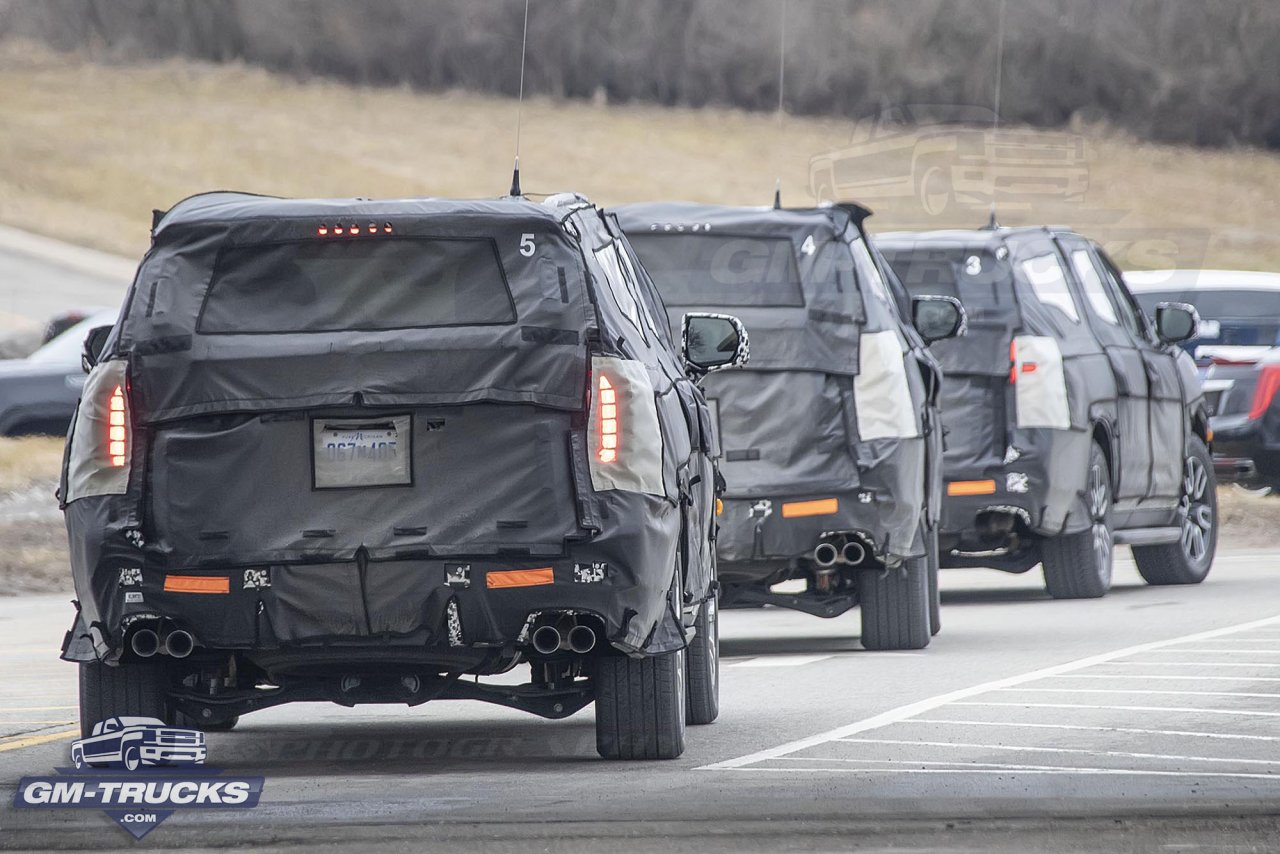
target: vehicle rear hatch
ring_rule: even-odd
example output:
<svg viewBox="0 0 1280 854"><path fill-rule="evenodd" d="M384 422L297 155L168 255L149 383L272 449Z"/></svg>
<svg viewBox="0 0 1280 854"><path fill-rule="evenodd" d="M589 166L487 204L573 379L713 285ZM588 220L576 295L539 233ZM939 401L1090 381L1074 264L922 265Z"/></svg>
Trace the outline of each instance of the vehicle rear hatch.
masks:
<svg viewBox="0 0 1280 854"><path fill-rule="evenodd" d="M741 319L750 333L750 360L745 368L707 376L704 387L721 435L723 470L729 498L781 497L852 488L859 482L853 439L853 378L857 371L860 324L866 320L847 248L842 245L836 225L825 213L654 204L628 206L620 216L632 244L661 293L676 335L687 311L729 312ZM650 229L653 217L680 217L679 227Z"/></svg>
<svg viewBox="0 0 1280 854"><path fill-rule="evenodd" d="M130 357L131 404L149 439L147 506L149 539L174 564L346 561L362 551L371 560L430 555L561 555L566 540L581 534L570 445L587 386L586 338L592 313L583 288L580 255L551 216L481 204L465 214L427 202L298 210L304 203L280 202L281 214L264 219L204 217L163 227L143 269L123 335Z"/></svg>
<svg viewBox="0 0 1280 854"><path fill-rule="evenodd" d="M986 478L1004 462L1013 415L1010 388L1010 349L1019 316L1009 265L983 248L912 248L880 242L880 248L912 296L943 295L960 299L969 318L967 335L933 343L931 348L945 372L940 399L945 435L945 468L948 481Z"/></svg>

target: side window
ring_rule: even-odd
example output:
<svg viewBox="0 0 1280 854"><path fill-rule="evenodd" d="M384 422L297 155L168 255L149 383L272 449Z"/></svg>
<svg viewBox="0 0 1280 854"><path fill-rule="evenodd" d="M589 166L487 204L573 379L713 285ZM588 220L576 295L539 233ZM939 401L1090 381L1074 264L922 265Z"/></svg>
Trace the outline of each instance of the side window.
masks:
<svg viewBox="0 0 1280 854"><path fill-rule="evenodd" d="M641 335L646 336L641 316L641 308L628 282L623 270L621 257L616 244L612 242L595 251L595 256L604 270L610 292L619 308Z"/></svg>
<svg viewBox="0 0 1280 854"><path fill-rule="evenodd" d="M1071 263L1091 307L1098 318L1112 325L1119 325L1115 308L1089 252L1083 249L1075 249L1070 252Z"/></svg>
<svg viewBox="0 0 1280 854"><path fill-rule="evenodd" d="M1072 322L1078 324L1080 320L1079 310L1067 282L1066 276L1056 253L1046 253L1023 260L1020 265L1024 275L1039 302L1047 307L1051 307L1067 317Z"/></svg>
<svg viewBox="0 0 1280 854"><path fill-rule="evenodd" d="M873 295L892 312L896 311L894 302L875 262L866 246L860 237L850 241L849 245L854 259L855 270L860 281L865 282Z"/></svg>
<svg viewBox="0 0 1280 854"><path fill-rule="evenodd" d="M1132 298L1122 284L1120 272L1103 253L1098 252L1094 258L1094 263L1100 268L1103 283L1112 297L1123 325L1141 340L1152 340L1148 325L1141 315Z"/></svg>
<svg viewBox="0 0 1280 854"><path fill-rule="evenodd" d="M665 311L659 311L660 306L654 304L653 291L648 288L638 272L630 254L621 249L616 242L614 245L618 252L625 281L631 290L633 299L637 303L639 314L651 333L660 341L668 339L665 322L666 318ZM655 315L661 319L662 324L661 329L655 320Z"/></svg>

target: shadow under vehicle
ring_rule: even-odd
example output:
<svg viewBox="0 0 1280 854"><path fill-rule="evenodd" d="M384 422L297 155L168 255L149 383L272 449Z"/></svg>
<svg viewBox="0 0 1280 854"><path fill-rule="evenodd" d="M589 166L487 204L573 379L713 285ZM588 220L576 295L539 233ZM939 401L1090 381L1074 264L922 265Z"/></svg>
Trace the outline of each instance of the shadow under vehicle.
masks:
<svg viewBox="0 0 1280 854"><path fill-rule="evenodd" d="M1280 358L1280 274L1223 270L1155 270L1125 273L1126 283L1140 304L1151 313L1160 302L1175 301L1194 305L1201 319L1197 335L1182 344L1196 360L1214 437L1214 460L1218 477L1254 489L1271 492L1280 490Z"/></svg>
<svg viewBox="0 0 1280 854"><path fill-rule="evenodd" d="M435 699L477 699L559 719L595 702L598 751L610 759L674 758L683 752L686 722L709 723L719 711L712 520L717 480L714 431L697 378L745 358L746 334L733 318L690 316L691 334L716 343L685 362L670 337L650 281L640 273L620 232L582 197L565 193L545 201L293 200L217 192L187 199L159 218L118 325L86 355L92 367L71 433L61 488L79 610L63 654L80 665L82 728L110 716L147 716L204 729L229 729L243 713L291 701L418 704ZM482 679L526 664L531 672L526 685L493 684Z"/></svg>
<svg viewBox="0 0 1280 854"><path fill-rule="evenodd" d="M1042 562L1047 589L1056 598L1099 597L1110 588L1114 543L1130 544L1140 573L1151 584L1198 584L1210 570L1216 545L1218 522L1208 414L1191 359L1177 344L1195 335L1195 310L1181 303L1161 303L1152 325L1123 284L1120 272L1095 243L1067 230L1044 228L990 228L878 236L876 242L913 295L942 294L960 298L969 314L968 335L932 345L945 373L942 393L947 489L942 526L943 566L983 566L1021 573Z"/></svg>
<svg viewBox="0 0 1280 854"><path fill-rule="evenodd" d="M749 368L708 378L705 390L724 445L722 467L727 485L718 516L717 546L724 606L777 605L829 618L861 605L863 646L873 649L922 648L939 625L936 584L936 525L940 494L940 439L935 403L940 376L920 334L912 327L906 294L867 240L861 223L870 212L855 205L797 209L727 207L684 203L650 203L618 207L618 218L655 282L675 327L683 310L739 313L754 332ZM964 314L956 300L928 298L915 306L940 338L959 333ZM785 595L770 588L789 579L804 579L805 592Z"/></svg>

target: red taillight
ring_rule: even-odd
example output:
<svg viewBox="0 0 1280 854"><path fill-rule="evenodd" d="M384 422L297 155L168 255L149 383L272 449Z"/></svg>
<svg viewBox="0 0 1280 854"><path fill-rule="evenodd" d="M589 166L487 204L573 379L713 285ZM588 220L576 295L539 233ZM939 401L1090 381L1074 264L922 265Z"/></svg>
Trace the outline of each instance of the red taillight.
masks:
<svg viewBox="0 0 1280 854"><path fill-rule="evenodd" d="M1009 376L1009 380L1010 384L1016 384L1017 376L1019 372L1024 373L1032 373L1036 371L1039 365L1035 362L1024 362L1020 367L1017 358L1017 354L1016 341L1011 341L1009 350L1011 366Z"/></svg>
<svg viewBox="0 0 1280 854"><path fill-rule="evenodd" d="M1252 420L1260 418L1265 414L1270 407L1275 396L1280 387L1280 365L1269 365L1262 368L1256 385L1252 402L1248 417Z"/></svg>
<svg viewBox="0 0 1280 854"><path fill-rule="evenodd" d="M600 375L598 386L598 412L600 427L600 444L598 454L599 461L603 463L616 462L618 451L619 424L616 391L606 376Z"/></svg>
<svg viewBox="0 0 1280 854"><path fill-rule="evenodd" d="M108 454L111 466L116 467L122 467L126 464L127 446L127 422L124 393L122 386L117 385L110 396L108 410Z"/></svg>

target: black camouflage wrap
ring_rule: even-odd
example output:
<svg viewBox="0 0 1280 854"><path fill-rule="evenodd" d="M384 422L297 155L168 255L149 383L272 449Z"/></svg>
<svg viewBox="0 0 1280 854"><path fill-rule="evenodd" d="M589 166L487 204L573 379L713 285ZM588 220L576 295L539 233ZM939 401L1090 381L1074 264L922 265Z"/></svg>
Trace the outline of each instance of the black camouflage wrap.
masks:
<svg viewBox="0 0 1280 854"><path fill-rule="evenodd" d="M1092 252L1098 274L1109 262L1095 245L1073 233L1043 228L982 230L876 235L875 242L912 295L938 294L960 298L968 315L968 334L930 346L945 374L941 398L945 437L945 481L996 481L994 495L948 495L943 502L942 536L945 548L979 552L992 547L980 537L980 517L991 511L1016 514L1027 533L1051 537L1085 530L1090 522L1084 498L1090 443L1097 440L1112 464L1115 527L1167 526L1179 495L1187 437L1193 431L1204 437L1206 422L1193 366L1180 349L1160 345L1116 274L1116 298L1129 303L1138 329L1105 321L1087 292L1083 289L1081 272L1073 266L1073 253ZM1010 383L1012 340L1051 339L1060 353L1065 390L1064 421L1054 427L1028 426L1019 418L1016 383ZM1078 321L1040 298L1022 264L1048 255L1056 258L1066 276L1060 298L1072 302ZM963 559L944 554L943 565L971 565ZM1110 316L1124 316L1114 304Z"/></svg>
<svg viewBox="0 0 1280 854"><path fill-rule="evenodd" d="M751 359L744 369L712 373L703 384L724 444L721 466L727 484L716 543L721 577L738 582L761 580L809 554L827 532L857 532L873 545L877 558L892 564L925 553L921 525L926 508L927 412L932 369L916 334L902 321L901 307L881 277L891 274L863 238L860 216L838 207L792 210L726 207L685 203L626 204L615 212L664 298L673 330L687 311L728 312L742 319L751 336ZM722 303L696 303L664 275L667 240L726 238L726 252L760 253L759 263L787 267L777 254L784 250L793 256L799 292L769 293L779 285L748 275L733 280ZM865 336L886 332L898 343L906 397L902 402L915 420L903 436L862 439L855 390ZM783 504L836 497L838 513L785 518ZM737 259L726 267L756 262ZM743 241L738 250L727 239Z"/></svg>
<svg viewBox="0 0 1280 854"><path fill-rule="evenodd" d="M625 250L625 238L587 201L569 194L546 201L292 200L218 192L186 199L161 217L97 372L127 373L130 433L127 485L122 494L80 496L64 474L62 491L80 613L66 656L115 658L131 621L157 618L189 630L204 647L251 650L381 644L438 656L442 669L467 669L492 651L524 643L531 616L545 610L598 615L614 648L631 654L664 652L684 644L669 591L680 570L687 602L706 599L714 572L709 541L715 496L714 433L702 394L684 374L664 323L636 324L615 295L623 288L645 313L659 311L649 280L603 268L601 252ZM251 247L384 240L412 261L443 241L480 241L500 279L455 282L456 312L471 311L465 298L477 288L510 296L490 313L506 321L402 329L394 322L363 330L270 332L272 305L242 320L249 333L201 320L221 256ZM591 468L592 363L629 365L648 414L646 491L597 487ZM412 480L407 485L324 489L313 484L313 432L317 423L408 418ZM359 281L359 264L349 280L327 273L297 309L307 316L400 316L377 306L380 282ZM490 573L526 569L550 571L552 583L502 589L487 583ZM165 589L169 576L227 579L228 592L212 595ZM102 451L73 430L66 469L82 468ZM285 288L283 282L250 280L244 287Z"/></svg>

